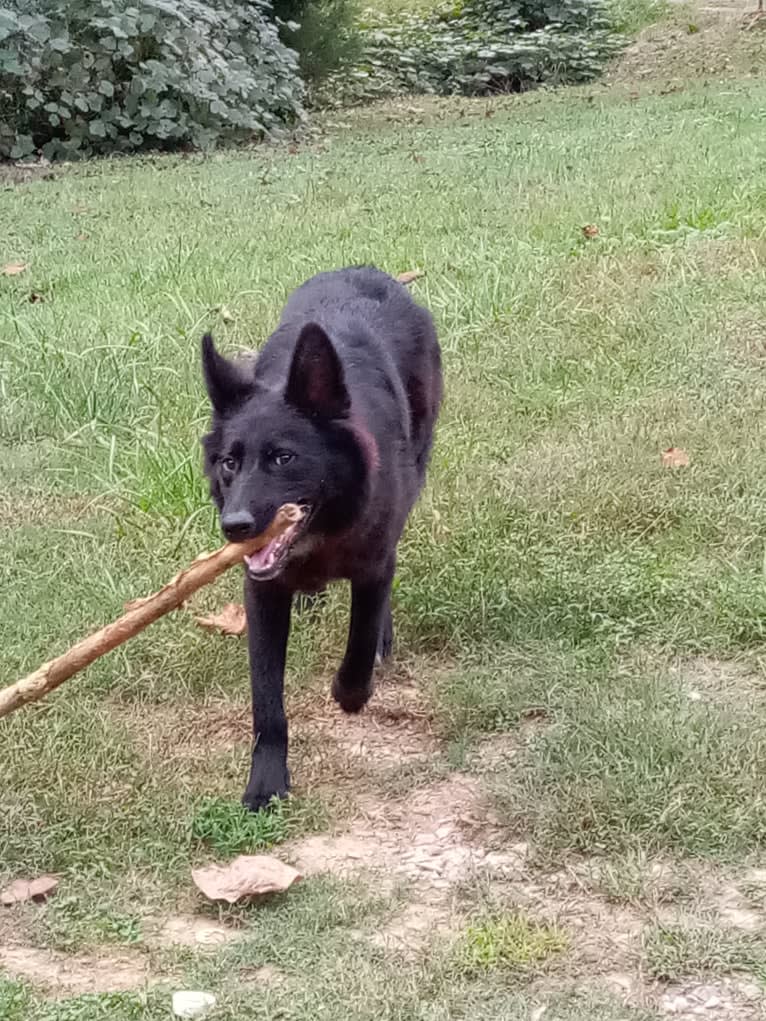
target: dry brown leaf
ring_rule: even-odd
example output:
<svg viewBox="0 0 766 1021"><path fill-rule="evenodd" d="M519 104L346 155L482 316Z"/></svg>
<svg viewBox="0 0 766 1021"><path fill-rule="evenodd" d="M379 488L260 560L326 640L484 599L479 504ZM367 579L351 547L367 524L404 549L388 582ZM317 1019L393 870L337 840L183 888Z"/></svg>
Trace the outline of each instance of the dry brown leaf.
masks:
<svg viewBox="0 0 766 1021"><path fill-rule="evenodd" d="M582 231L583 235L587 238L593 238L599 235L600 232L598 226L594 224L590 224L583 226Z"/></svg>
<svg viewBox="0 0 766 1021"><path fill-rule="evenodd" d="M76 240L83 241L88 239L90 234L83 232L76 235Z"/></svg>
<svg viewBox="0 0 766 1021"><path fill-rule="evenodd" d="M9 263L4 266L0 272L5 276L16 276L22 274L28 269L28 265L24 263Z"/></svg>
<svg viewBox="0 0 766 1021"><path fill-rule="evenodd" d="M670 447L662 452L662 462L663 466L671 468L685 467L690 464L690 458L687 452L681 448Z"/></svg>
<svg viewBox="0 0 766 1021"><path fill-rule="evenodd" d="M246 631L247 627L245 610L243 604L227 603L218 613L195 618L196 623L202 628L220 631L223 635L236 636L243 635Z"/></svg>
<svg viewBox="0 0 766 1021"><path fill-rule="evenodd" d="M55 877L50 875L44 875L32 880L17 879L13 882L0 893L0 901L5 907L31 900L39 902L45 900L55 892L59 884L59 880Z"/></svg>
<svg viewBox="0 0 766 1021"><path fill-rule="evenodd" d="M254 856L239 856L227 865L214 865L192 870L192 878L198 889L209 899L213 901L222 900L232 904L247 898L285 891L302 878L297 870L273 857L258 855Z"/></svg>
<svg viewBox="0 0 766 1021"><path fill-rule="evenodd" d="M425 276L425 271L419 270L414 270L410 271L406 271L399 274L396 279L400 283L406 286L412 282Z"/></svg>

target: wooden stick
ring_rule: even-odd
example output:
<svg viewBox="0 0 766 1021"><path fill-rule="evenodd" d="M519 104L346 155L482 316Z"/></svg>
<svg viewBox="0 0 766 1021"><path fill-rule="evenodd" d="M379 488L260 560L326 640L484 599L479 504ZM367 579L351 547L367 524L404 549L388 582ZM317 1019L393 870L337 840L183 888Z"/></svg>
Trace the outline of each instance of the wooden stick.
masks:
<svg viewBox="0 0 766 1021"><path fill-rule="evenodd" d="M201 555L192 564L156 593L130 603L121 617L85 638L60 656L45 663L31 674L0 691L0 719L26 704L40 699L97 659L134 636L162 616L182 605L196 590L212 582L221 574L270 542L302 519L303 511L295 504L286 504L280 508L268 528L259 536L242 543L230 543L214 552Z"/></svg>

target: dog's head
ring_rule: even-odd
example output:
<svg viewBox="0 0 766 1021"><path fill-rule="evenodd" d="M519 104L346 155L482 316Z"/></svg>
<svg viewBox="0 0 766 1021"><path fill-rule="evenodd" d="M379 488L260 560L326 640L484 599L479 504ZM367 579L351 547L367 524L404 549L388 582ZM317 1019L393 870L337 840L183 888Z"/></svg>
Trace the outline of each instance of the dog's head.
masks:
<svg viewBox="0 0 766 1021"><path fill-rule="evenodd" d="M277 577L291 559L309 551L315 535L343 529L356 511L353 494L362 495L366 470L364 454L349 423L350 401L342 364L330 339L320 325L304 325L297 340L284 387L277 392L256 383L253 366L231 361L217 351L209 334L202 341L202 366L213 413L211 431L203 440L206 473L209 477L212 496L219 509L222 530L229 541L242 541L263 533L282 503L297 503L305 509L304 519L288 533L248 559L248 571L256 581Z"/></svg>

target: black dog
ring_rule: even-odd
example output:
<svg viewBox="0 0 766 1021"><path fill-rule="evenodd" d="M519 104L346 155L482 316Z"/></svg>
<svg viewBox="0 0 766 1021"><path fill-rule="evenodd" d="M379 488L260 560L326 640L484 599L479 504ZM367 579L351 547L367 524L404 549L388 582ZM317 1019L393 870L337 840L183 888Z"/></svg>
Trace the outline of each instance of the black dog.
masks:
<svg viewBox="0 0 766 1021"><path fill-rule="evenodd" d="M441 354L430 313L415 303L403 285L377 269L362 267L317 275L291 294L279 325L253 363L228 361L216 351L211 336L204 337L202 352L204 375L213 410L211 433L204 438L205 466L226 538L237 542L263 532L282 503L302 504L307 515L289 534L247 559L245 585L255 742L244 804L255 811L288 791L287 724L283 704L283 678L293 593L319 591L332 579L349 579L352 587L351 619L346 653L333 684L333 696L346 712L359 712L372 694L372 675L376 657L390 654L393 632L389 599L399 537L423 484L442 395Z"/></svg>

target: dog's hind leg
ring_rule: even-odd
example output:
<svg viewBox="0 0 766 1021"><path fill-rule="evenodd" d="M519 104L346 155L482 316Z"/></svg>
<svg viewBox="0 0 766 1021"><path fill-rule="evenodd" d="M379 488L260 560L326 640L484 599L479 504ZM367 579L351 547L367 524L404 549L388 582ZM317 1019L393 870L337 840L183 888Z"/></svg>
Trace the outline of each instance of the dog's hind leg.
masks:
<svg viewBox="0 0 766 1021"><path fill-rule="evenodd" d="M352 583L351 616L347 646L343 661L333 683L332 694L343 710L350 713L359 712L369 700L373 690L373 671L377 654L385 634L390 632L390 591L394 567L383 578L370 582Z"/></svg>
<svg viewBox="0 0 766 1021"><path fill-rule="evenodd" d="M383 618L377 649L375 662L377 666L389 658L392 654L394 629L393 624L393 620L389 597Z"/></svg>

